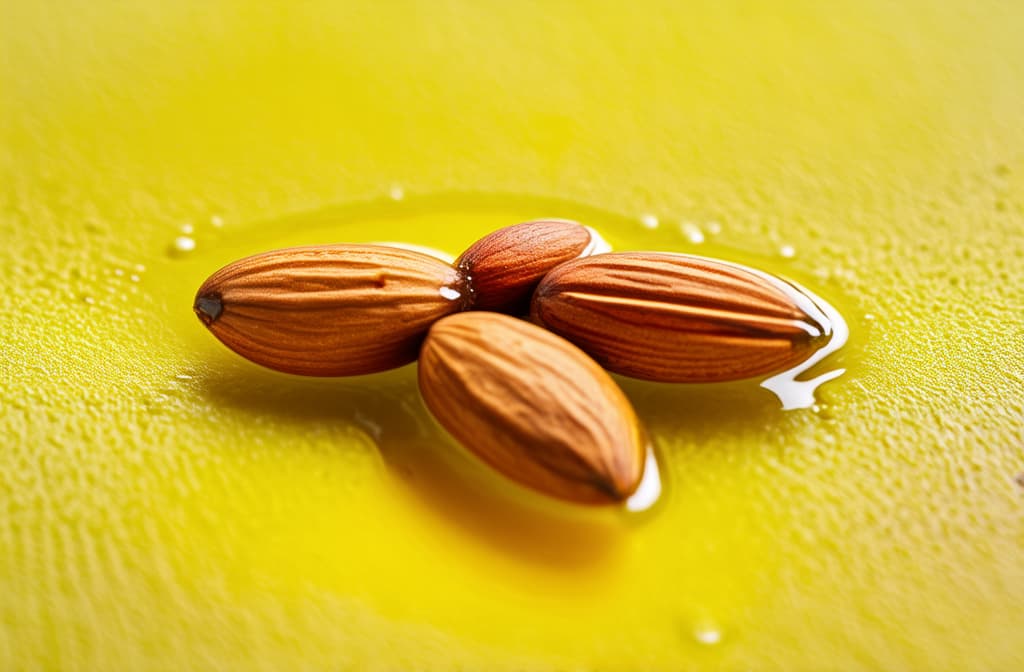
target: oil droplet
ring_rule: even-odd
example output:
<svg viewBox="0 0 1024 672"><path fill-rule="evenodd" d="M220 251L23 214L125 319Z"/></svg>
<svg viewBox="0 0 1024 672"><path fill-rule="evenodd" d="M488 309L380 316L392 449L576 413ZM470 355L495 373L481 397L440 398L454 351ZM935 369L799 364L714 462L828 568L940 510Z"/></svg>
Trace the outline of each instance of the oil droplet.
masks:
<svg viewBox="0 0 1024 672"><path fill-rule="evenodd" d="M180 227L181 233L188 235L194 233L194 227L192 223L185 223Z"/></svg>
<svg viewBox="0 0 1024 672"><path fill-rule="evenodd" d="M815 392L821 385L842 375L846 369L837 369L827 372L809 380L797 380L798 376L841 348L848 340L849 330L845 321L837 310L818 296L794 283L790 283L793 289L791 296L806 313L816 319L831 337L827 344L804 361L788 370L763 380L760 386L776 394L782 404L783 410L811 408L816 404Z"/></svg>
<svg viewBox="0 0 1024 672"><path fill-rule="evenodd" d="M171 248L172 254L179 256L186 254L195 250L196 246L196 241L191 237L182 235L174 239Z"/></svg>
<svg viewBox="0 0 1024 672"><path fill-rule="evenodd" d="M130 280L133 282L139 282L141 278L140 279L140 275L134 273L130 275Z"/></svg>
<svg viewBox="0 0 1024 672"><path fill-rule="evenodd" d="M389 190L389 196L392 200L397 201L402 201L405 197L405 192L402 186L398 184L393 184Z"/></svg>
<svg viewBox="0 0 1024 672"><path fill-rule="evenodd" d="M721 233L722 229L720 222L716 221L709 221L706 225L706 230L712 235L717 235Z"/></svg>
<svg viewBox="0 0 1024 672"><path fill-rule="evenodd" d="M795 249L792 245L784 244L779 248L779 254L784 258L793 258L796 253Z"/></svg>
<svg viewBox="0 0 1024 672"><path fill-rule="evenodd" d="M86 304L91 305L95 305L96 302L94 298L90 296L84 296L82 299Z"/></svg>
<svg viewBox="0 0 1024 672"><path fill-rule="evenodd" d="M698 225L692 222L686 221L679 226L681 231L688 241L694 244L702 244L705 240L705 235Z"/></svg>
<svg viewBox="0 0 1024 672"><path fill-rule="evenodd" d="M636 512L647 510L656 503L662 493L662 487L659 468L655 454L652 448L648 446L647 454L642 479L635 492L626 501L624 505L627 511Z"/></svg>
<svg viewBox="0 0 1024 672"><path fill-rule="evenodd" d="M876 319L875 315L871 313L867 313L864 315L864 319L868 321L872 321Z"/></svg>
<svg viewBox="0 0 1024 672"><path fill-rule="evenodd" d="M659 224L659 220L657 216L647 213L649 214L643 214L640 219L642 225L646 228L652 230L658 228Z"/></svg>
<svg viewBox="0 0 1024 672"><path fill-rule="evenodd" d="M119 277L124 275L124 270L119 268L115 268L117 269L114 269L114 274Z"/></svg>
<svg viewBox="0 0 1024 672"><path fill-rule="evenodd" d="M224 226L224 221L222 217L218 215L212 215L210 218L210 223L213 227L220 228Z"/></svg>
<svg viewBox="0 0 1024 672"><path fill-rule="evenodd" d="M138 273L140 273L145 272L146 268L144 264L139 263L134 265L134 270Z"/></svg>
<svg viewBox="0 0 1024 672"><path fill-rule="evenodd" d="M700 644L707 646L711 646L719 644L722 640L723 636L722 630L715 624L710 622L699 623L694 629L693 634L695 640Z"/></svg>

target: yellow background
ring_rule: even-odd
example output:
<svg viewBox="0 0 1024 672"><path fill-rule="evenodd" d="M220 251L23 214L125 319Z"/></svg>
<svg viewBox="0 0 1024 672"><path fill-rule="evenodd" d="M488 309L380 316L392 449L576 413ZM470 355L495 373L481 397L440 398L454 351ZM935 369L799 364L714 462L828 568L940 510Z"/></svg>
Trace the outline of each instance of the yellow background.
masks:
<svg viewBox="0 0 1024 672"><path fill-rule="evenodd" d="M1014 2L373 2L3 2L0 12L0 670L358 669L581 670L1011 670L1024 663L1024 441L1024 9ZM425 415L415 389L415 367L360 379L311 381L266 372L225 351L190 314L192 294L205 275L240 255L294 243L391 239L458 251L492 228L535 216L576 217L599 228L618 247L674 249L734 259L798 279L836 304L851 321L853 341L829 363L849 370L823 389L819 409L787 412L754 383L701 387L623 383L654 438L667 480L663 502L643 517L575 510L518 491L469 460ZM195 251L173 247L191 225ZM659 216L656 231L641 226L644 213ZM695 226L707 236L697 245L684 234Z"/></svg>

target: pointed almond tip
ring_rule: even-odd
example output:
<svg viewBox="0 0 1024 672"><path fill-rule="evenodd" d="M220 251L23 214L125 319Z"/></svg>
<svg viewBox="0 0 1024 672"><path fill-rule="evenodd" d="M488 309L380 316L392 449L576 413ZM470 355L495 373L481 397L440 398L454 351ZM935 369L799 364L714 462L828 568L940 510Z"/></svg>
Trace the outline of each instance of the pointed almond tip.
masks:
<svg viewBox="0 0 1024 672"><path fill-rule="evenodd" d="M216 293L202 293L197 296L193 307L194 311L201 321L208 327L216 321L221 315L224 308L222 299L220 295Z"/></svg>

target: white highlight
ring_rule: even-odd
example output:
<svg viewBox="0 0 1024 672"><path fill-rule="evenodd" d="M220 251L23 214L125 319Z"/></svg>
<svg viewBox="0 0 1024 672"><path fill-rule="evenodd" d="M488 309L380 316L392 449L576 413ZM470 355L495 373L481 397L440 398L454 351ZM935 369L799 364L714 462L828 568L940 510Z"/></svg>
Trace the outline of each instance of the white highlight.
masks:
<svg viewBox="0 0 1024 672"><path fill-rule="evenodd" d="M586 257L611 252L613 248L595 229L589 226L583 227L590 233L590 241L586 248L580 253L579 258Z"/></svg>
<svg viewBox="0 0 1024 672"><path fill-rule="evenodd" d="M439 292L442 297L449 300L456 300L461 298L461 293L455 289L447 286L444 286L440 288Z"/></svg>
<svg viewBox="0 0 1024 672"><path fill-rule="evenodd" d="M662 487L659 469L654 451L648 446L643 475L637 490L626 500L625 507L627 511L636 512L647 510L660 498Z"/></svg>

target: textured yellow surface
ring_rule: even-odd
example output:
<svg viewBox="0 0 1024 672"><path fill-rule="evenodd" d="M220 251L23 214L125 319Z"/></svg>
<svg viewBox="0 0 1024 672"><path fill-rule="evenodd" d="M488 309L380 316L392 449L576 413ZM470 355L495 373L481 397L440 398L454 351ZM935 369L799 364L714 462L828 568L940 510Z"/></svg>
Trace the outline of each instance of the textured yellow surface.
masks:
<svg viewBox="0 0 1024 672"><path fill-rule="evenodd" d="M623 670L1011 670L1024 662L1024 244L1024 10L1013 2L300 2L5 2L0 7L0 670L354 669ZM756 383L709 387L624 384L655 439L666 477L664 499L644 517L581 512L524 494L487 473L450 443L422 411L413 366L372 378L309 381L266 372L235 357L212 339L190 313L191 294L207 273L242 254L293 243L400 239L457 252L490 228L541 215L583 218L620 247L677 249L732 258L794 277L835 302L851 321L853 340L831 363L849 371L823 388L819 409L786 412ZM196 250L175 249L190 225ZM644 212L660 218L657 230L641 225Z"/></svg>

